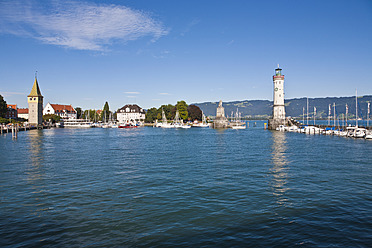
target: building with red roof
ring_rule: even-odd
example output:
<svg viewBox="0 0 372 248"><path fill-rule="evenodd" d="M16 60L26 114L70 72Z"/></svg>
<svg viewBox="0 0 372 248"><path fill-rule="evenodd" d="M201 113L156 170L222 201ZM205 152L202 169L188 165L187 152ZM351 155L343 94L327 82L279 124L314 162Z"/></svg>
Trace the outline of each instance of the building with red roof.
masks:
<svg viewBox="0 0 372 248"><path fill-rule="evenodd" d="M57 115L64 119L76 119L77 117L77 113L75 109L70 105L52 104L48 103L44 109L43 111L43 115L45 115L52 114Z"/></svg>
<svg viewBox="0 0 372 248"><path fill-rule="evenodd" d="M15 104L7 104L7 111L5 115L5 118L10 119L16 119L17 117L17 105Z"/></svg>
<svg viewBox="0 0 372 248"><path fill-rule="evenodd" d="M28 112L29 114L28 108L19 108L21 109L17 109L18 118L22 118L28 120L29 116Z"/></svg>

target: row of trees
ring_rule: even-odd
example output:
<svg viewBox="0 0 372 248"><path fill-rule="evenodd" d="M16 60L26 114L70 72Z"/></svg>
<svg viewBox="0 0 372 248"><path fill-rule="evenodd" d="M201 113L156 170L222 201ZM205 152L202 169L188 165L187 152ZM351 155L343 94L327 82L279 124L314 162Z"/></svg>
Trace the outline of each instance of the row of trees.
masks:
<svg viewBox="0 0 372 248"><path fill-rule="evenodd" d="M116 112L111 112L109 106L108 102L106 101L102 111L99 115L97 112L97 110L91 110L93 109L87 110L83 110L82 108L78 107L74 108L77 112L77 118L80 119L80 118L84 119L88 119L91 121L108 121L111 119L110 118L115 120L116 118Z"/></svg>
<svg viewBox="0 0 372 248"><path fill-rule="evenodd" d="M152 108L148 109L146 115L145 122L149 123L153 123L156 120L161 120L162 118L162 110L163 110L168 120L174 119L177 109L179 112L180 118L186 121L198 120L202 120L202 112L198 106L194 105L187 105L185 101L181 100L183 101L178 101L176 105L167 104L169 105L163 105L158 108Z"/></svg>

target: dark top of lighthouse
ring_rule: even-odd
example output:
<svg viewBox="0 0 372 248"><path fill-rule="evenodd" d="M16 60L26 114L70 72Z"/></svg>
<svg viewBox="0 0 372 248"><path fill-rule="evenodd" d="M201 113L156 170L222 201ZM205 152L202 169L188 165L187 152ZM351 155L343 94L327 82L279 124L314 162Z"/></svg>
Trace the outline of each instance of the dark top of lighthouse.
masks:
<svg viewBox="0 0 372 248"><path fill-rule="evenodd" d="M282 71L281 67L280 69L278 65L278 68L275 69L275 76L282 76L281 71Z"/></svg>

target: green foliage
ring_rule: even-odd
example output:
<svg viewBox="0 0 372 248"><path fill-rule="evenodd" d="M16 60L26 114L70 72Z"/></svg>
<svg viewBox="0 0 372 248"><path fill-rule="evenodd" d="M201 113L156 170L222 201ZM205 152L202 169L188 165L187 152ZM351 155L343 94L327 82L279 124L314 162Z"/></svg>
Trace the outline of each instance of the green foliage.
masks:
<svg viewBox="0 0 372 248"><path fill-rule="evenodd" d="M108 102L106 101L103 108L103 111L101 115L101 120L104 121L104 120L108 121L109 119L110 113L111 113L110 111Z"/></svg>
<svg viewBox="0 0 372 248"><path fill-rule="evenodd" d="M166 105L162 105L159 109L158 111L160 111L160 116L161 114L162 109L164 110L167 120L169 120L174 119L176 110L175 111L175 106L170 104ZM162 116L161 118L161 115L159 119L161 120Z"/></svg>
<svg viewBox="0 0 372 248"><path fill-rule="evenodd" d="M5 117L7 110L7 104L2 95L0 95L0 117Z"/></svg>
<svg viewBox="0 0 372 248"><path fill-rule="evenodd" d="M202 112L200 108L198 106L194 105L190 105L187 107L188 115L190 120L197 120L201 121L202 119Z"/></svg>
<svg viewBox="0 0 372 248"><path fill-rule="evenodd" d="M11 123L15 124L17 123L21 125L23 122L23 121L12 119L8 119L0 117L0 124L6 124Z"/></svg>
<svg viewBox="0 0 372 248"><path fill-rule="evenodd" d="M96 110L85 110L83 113L82 118L85 119L89 120L90 121L96 121L98 118L96 112Z"/></svg>
<svg viewBox="0 0 372 248"><path fill-rule="evenodd" d="M75 109L77 113L77 119L80 119L82 116L82 108L78 107L75 108Z"/></svg>
<svg viewBox="0 0 372 248"><path fill-rule="evenodd" d="M176 105L176 109L179 111L180 117L181 119L186 120L188 119L188 112L187 108L188 106L185 101L181 100L183 101L178 101Z"/></svg>
<svg viewBox="0 0 372 248"><path fill-rule="evenodd" d="M61 118L60 116L52 114L46 114L48 115L43 115L43 121L50 121L51 119L52 123L59 122Z"/></svg>
<svg viewBox="0 0 372 248"><path fill-rule="evenodd" d="M1 117L0 118L0 124L8 124L10 121L11 120Z"/></svg>
<svg viewBox="0 0 372 248"><path fill-rule="evenodd" d="M160 118L161 118L161 114L159 113L159 110L154 107L149 109L148 109L146 113L145 120L146 123L152 123L157 119L158 113L159 115L160 114Z"/></svg>

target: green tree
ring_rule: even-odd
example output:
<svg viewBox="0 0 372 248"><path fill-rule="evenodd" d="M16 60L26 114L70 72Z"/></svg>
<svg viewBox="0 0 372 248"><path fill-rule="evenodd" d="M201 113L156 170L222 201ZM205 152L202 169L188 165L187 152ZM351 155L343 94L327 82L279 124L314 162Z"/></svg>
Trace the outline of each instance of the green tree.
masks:
<svg viewBox="0 0 372 248"><path fill-rule="evenodd" d="M77 119L81 118L82 116L82 108L80 107L76 107L75 109L77 113Z"/></svg>
<svg viewBox="0 0 372 248"><path fill-rule="evenodd" d="M145 120L146 123L153 123L157 118L159 111L154 107L149 109L148 109L146 113Z"/></svg>
<svg viewBox="0 0 372 248"><path fill-rule="evenodd" d="M174 119L175 113L175 106L170 104L166 105L162 105L158 110L160 114L160 118L157 118L161 120L162 117L161 116L162 110L164 110L166 117L169 120Z"/></svg>
<svg viewBox="0 0 372 248"><path fill-rule="evenodd" d="M47 121L51 120L53 122L51 123L59 122L61 118L60 116L52 114L46 114L48 115L43 115L43 121Z"/></svg>
<svg viewBox="0 0 372 248"><path fill-rule="evenodd" d="M83 113L82 118L84 119L88 119L90 121L95 121L95 118L96 110L89 109L91 110L85 110Z"/></svg>
<svg viewBox="0 0 372 248"><path fill-rule="evenodd" d="M176 105L176 109L179 111L180 117L181 118L184 120L187 120L188 118L188 113L187 108L188 106L185 101L181 100L183 101L178 101Z"/></svg>
<svg viewBox="0 0 372 248"><path fill-rule="evenodd" d="M200 108L198 106L194 105L190 105L187 107L189 119L192 120L197 120L201 121L202 119L202 112Z"/></svg>
<svg viewBox="0 0 372 248"><path fill-rule="evenodd" d="M109 120L110 112L109 105L107 101L106 101L104 105L102 114L101 115L101 119L102 121L106 120L107 121Z"/></svg>
<svg viewBox="0 0 372 248"><path fill-rule="evenodd" d="M7 110L7 104L2 95L0 95L0 117L3 117L4 118L6 114Z"/></svg>

